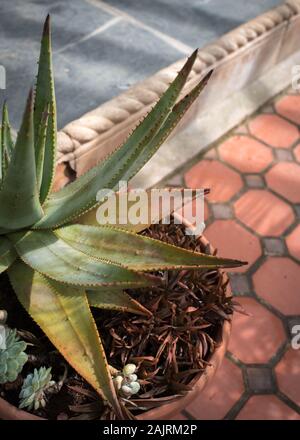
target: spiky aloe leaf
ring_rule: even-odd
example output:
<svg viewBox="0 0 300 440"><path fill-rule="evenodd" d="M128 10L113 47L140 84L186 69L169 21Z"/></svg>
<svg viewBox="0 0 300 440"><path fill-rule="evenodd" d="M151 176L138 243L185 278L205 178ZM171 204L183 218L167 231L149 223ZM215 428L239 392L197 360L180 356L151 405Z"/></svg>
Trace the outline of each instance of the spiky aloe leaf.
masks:
<svg viewBox="0 0 300 440"><path fill-rule="evenodd" d="M147 277L144 275L133 272L113 263L89 257L63 240L54 233L50 231L35 231L24 234L19 233L11 234L9 238L13 240L16 251L22 260L33 269L54 280L76 286L88 288L92 289L104 286L116 285L124 287L138 287L152 285L157 281L155 277Z"/></svg>
<svg viewBox="0 0 300 440"><path fill-rule="evenodd" d="M0 273L1 273L8 269L12 263L16 260L17 256L13 246L9 240L5 237L0 237Z"/></svg>
<svg viewBox="0 0 300 440"><path fill-rule="evenodd" d="M0 133L0 185L4 178L7 167L9 162L10 156L13 146L8 118L8 115L6 103L4 103L2 113L2 123Z"/></svg>
<svg viewBox="0 0 300 440"><path fill-rule="evenodd" d="M41 328L53 344L62 354L71 366L107 400L118 414L122 413L116 396L105 354L95 323L91 314L85 292L81 290L71 288L44 277L31 269L19 260L9 270L9 278L20 302Z"/></svg>
<svg viewBox="0 0 300 440"><path fill-rule="evenodd" d="M126 219L123 219L122 213L119 209L120 205L120 197L126 197L127 203L127 213L136 202L135 200L129 200L128 195L129 197L130 191L120 195L120 193L114 193L116 210L114 213L115 219L114 225L119 228L124 228L124 229L138 232L146 228L150 225L149 221L142 225L134 225L131 223L126 221ZM98 223L97 214L99 207L104 204L100 203L98 204L100 205L95 207L78 218L74 223L79 224L97 226L102 223ZM150 190L146 191L147 199L145 209L147 209L147 212L151 213L151 203Z"/></svg>
<svg viewBox="0 0 300 440"><path fill-rule="evenodd" d="M5 162L4 161L4 152L2 142L2 126L0 126L0 188L1 188L3 177L3 170Z"/></svg>
<svg viewBox="0 0 300 440"><path fill-rule="evenodd" d="M119 192L113 193L114 205L116 208L114 211L113 225L118 228L125 229L137 233L142 231L149 227L153 223L158 222L162 219L171 214L182 207L182 195L184 191L184 188L159 188L160 194L166 193L169 194L171 190L176 191L180 193L180 197L173 199L173 203L163 209L162 205L156 204L154 211L152 204L151 189L143 191L141 193L130 190L121 194ZM102 222L101 215L104 210L104 213L109 203L108 199L105 202L101 203L96 207L79 217L74 223L79 224L95 226L104 225L110 225L106 222ZM146 213L145 218L139 218L140 222L136 224L130 220L130 213L136 214L137 211ZM122 202L119 198L124 198L127 208L124 213L120 208ZM189 198L191 203L198 195L195 190L193 197Z"/></svg>
<svg viewBox="0 0 300 440"><path fill-rule="evenodd" d="M42 218L43 212L39 200L39 196L37 188L34 149L33 116L33 95L31 90L28 100L21 128L18 134L16 145L13 151L12 158L0 191L0 227L12 230L24 228L30 226Z"/></svg>
<svg viewBox="0 0 300 440"><path fill-rule="evenodd" d="M39 191L41 191L43 178L44 161L45 157L45 151L46 143L48 135L47 136L48 131L49 109L49 104L42 115L42 117L37 135L36 152L36 168L37 180L37 184Z"/></svg>
<svg viewBox="0 0 300 440"><path fill-rule="evenodd" d="M116 189L116 186L126 173L127 168L137 161L141 152L144 154L144 150L153 138L169 115L187 79L197 55L196 50L185 64L177 76L152 110L135 130L124 144L105 161L90 170L85 174L69 185L58 192L52 194L45 204L45 216L35 227L44 229L52 227L56 227L69 222L91 209L97 205L96 195L100 188L109 188ZM134 169L134 174L140 169L140 165ZM152 153L149 149L149 157Z"/></svg>
<svg viewBox="0 0 300 440"><path fill-rule="evenodd" d="M88 301L91 306L102 309L112 310L124 312L129 312L141 315L152 316L152 314L149 310L144 307L137 301L133 299L121 289L113 287L107 288L102 288L96 291L88 291L87 294Z"/></svg>
<svg viewBox="0 0 300 440"><path fill-rule="evenodd" d="M2 121L2 142L5 150L6 150L8 158L10 158L12 154L14 146L14 143L12 137L10 124L9 119L7 103L5 101L3 106Z"/></svg>
<svg viewBox="0 0 300 440"><path fill-rule="evenodd" d="M161 241L135 234L125 230L108 227L99 227L83 225L71 225L56 230L56 234L73 248L78 250L91 257L108 260L121 265L131 270L142 271L154 271L166 269L200 268L215 267L237 267L245 263L236 260L221 258L214 256L194 252L161 242Z"/></svg>
<svg viewBox="0 0 300 440"><path fill-rule="evenodd" d="M6 102L4 102L2 114L2 123L0 137L0 184L2 179L4 179L7 168L12 154L13 148L13 143L9 121L7 105Z"/></svg>
<svg viewBox="0 0 300 440"><path fill-rule="evenodd" d="M51 33L49 14L44 25L39 61L39 66L37 78L35 97L35 107L34 116L36 160L37 164L42 156L44 158L43 165L43 171L42 182L40 188L40 195L41 203L43 204L51 190L54 178L56 157L57 139L56 105L52 64ZM43 114L49 105L49 115L47 133L45 143L39 141L39 130L40 124L43 118ZM44 149L44 153L39 150Z"/></svg>
<svg viewBox="0 0 300 440"><path fill-rule="evenodd" d="M187 111L195 101L207 84L211 76L213 71L210 71L189 93L176 104L160 129L139 154L131 162L124 171L122 176L122 180L128 181L145 165L173 131Z"/></svg>

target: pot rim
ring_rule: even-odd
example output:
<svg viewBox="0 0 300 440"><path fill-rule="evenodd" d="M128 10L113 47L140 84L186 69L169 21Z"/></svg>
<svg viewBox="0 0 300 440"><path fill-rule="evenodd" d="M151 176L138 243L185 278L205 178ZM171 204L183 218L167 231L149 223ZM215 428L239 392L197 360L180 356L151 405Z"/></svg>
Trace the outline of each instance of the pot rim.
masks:
<svg viewBox="0 0 300 440"><path fill-rule="evenodd" d="M201 374L196 376L191 382L193 389L185 395L179 397L176 401L163 404L157 407L144 412L136 417L139 420L148 420L167 419L165 418L181 410L180 408L184 407L193 400L193 398L201 392L209 381L213 378L225 355L229 341L231 330L231 321L224 321L220 334L220 344L214 351L209 360L209 364ZM7 420L48 420L28 412L20 409L11 404L4 399L0 397L0 419ZM186 219L180 214L177 212L172 214L183 224L191 230L196 228ZM209 247L211 253L215 250L203 234L199 236L199 238L204 245ZM228 296L232 293L230 288L226 290ZM229 279L228 278L225 272L224 275L225 279Z"/></svg>

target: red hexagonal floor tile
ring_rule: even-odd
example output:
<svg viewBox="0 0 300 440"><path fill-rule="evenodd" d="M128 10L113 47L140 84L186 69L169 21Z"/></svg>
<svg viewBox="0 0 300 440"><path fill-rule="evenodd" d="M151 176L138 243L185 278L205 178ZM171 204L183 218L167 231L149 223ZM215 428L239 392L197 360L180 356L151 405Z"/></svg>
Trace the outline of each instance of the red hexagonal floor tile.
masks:
<svg viewBox="0 0 300 440"><path fill-rule="evenodd" d="M300 162L300 144L296 146L294 150L294 154L296 158L297 161Z"/></svg>
<svg viewBox="0 0 300 440"><path fill-rule="evenodd" d="M236 216L246 225L261 235L272 236L279 236L287 229L294 220L294 215L291 207L267 190L261 190L257 189L248 191L237 200L234 205Z"/></svg>
<svg viewBox="0 0 300 440"><path fill-rule="evenodd" d="M300 420L300 415L290 408L284 403L280 400L274 395L259 395L257 396L253 396L249 399L236 418L238 420Z"/></svg>
<svg viewBox="0 0 300 440"><path fill-rule="evenodd" d="M263 171L272 162L273 158L272 150L261 143L248 136L235 136L222 143L219 148L220 156L223 160L242 172L249 173L257 173Z"/></svg>
<svg viewBox="0 0 300 440"><path fill-rule="evenodd" d="M265 262L264 262L253 276L253 281L256 293L262 298L267 301L283 313L287 315L295 315L300 314L300 297L299 293L300 279L300 274L299 265L290 259L283 257L271 257Z"/></svg>
<svg viewBox="0 0 300 440"><path fill-rule="evenodd" d="M230 200L243 186L242 180L238 173L237 173L218 161L214 160L203 160L191 168L185 175L186 184L191 188L195 188L199 189L204 188L210 188L211 192L208 197L209 202L224 202Z"/></svg>
<svg viewBox="0 0 300 440"><path fill-rule="evenodd" d="M290 254L294 257L300 260L300 225L298 225L289 235L286 239L286 243Z"/></svg>
<svg viewBox="0 0 300 440"><path fill-rule="evenodd" d="M295 123L300 124L300 96L298 95L288 95L290 96L285 96L278 101L275 105L276 110L279 114L292 121Z"/></svg>
<svg viewBox="0 0 300 440"><path fill-rule="evenodd" d="M282 322L273 314L260 304L255 299L246 297L238 297L237 301L249 316L236 312L234 314L232 332L229 345L229 351L233 353L240 360L245 363L267 363L286 339Z"/></svg>
<svg viewBox="0 0 300 440"><path fill-rule="evenodd" d="M258 259L261 254L261 247L258 238L249 232L233 220L215 220L205 231L205 235L214 247L218 249L218 255L228 258L232 258L247 262L250 264L234 269L230 269L230 271L237 271L244 272Z"/></svg>
<svg viewBox="0 0 300 440"><path fill-rule="evenodd" d="M300 165L290 162L281 162L272 167L265 176L268 186L276 192L284 197L293 203L300 203Z"/></svg>
<svg viewBox="0 0 300 440"><path fill-rule="evenodd" d="M185 408L196 420L216 420L223 419L227 413L240 398L244 391L243 379L241 370L229 360L225 358L220 368L212 380L198 397L198 398Z"/></svg>
<svg viewBox="0 0 300 440"><path fill-rule="evenodd" d="M300 350L296 350L291 348L286 352L284 356L275 368L275 371L277 378L278 385L281 391L297 404L300 408Z"/></svg>
<svg viewBox="0 0 300 440"><path fill-rule="evenodd" d="M299 134L298 128L277 115L269 114L260 114L254 119L249 123L249 128L251 133L258 139L263 141L269 145L275 147L284 148L288 148L298 140Z"/></svg>

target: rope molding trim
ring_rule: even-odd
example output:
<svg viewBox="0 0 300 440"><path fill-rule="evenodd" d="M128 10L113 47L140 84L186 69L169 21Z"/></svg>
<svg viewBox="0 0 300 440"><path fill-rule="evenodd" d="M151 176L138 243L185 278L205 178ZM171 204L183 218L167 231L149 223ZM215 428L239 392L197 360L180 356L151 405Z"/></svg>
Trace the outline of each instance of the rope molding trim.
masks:
<svg viewBox="0 0 300 440"><path fill-rule="evenodd" d="M69 162L72 168L76 171L76 161L87 153L101 144L110 137L120 131L129 132L128 128L135 126L138 122L166 89L174 78L185 60L180 60L134 86L116 97L68 124L58 134L58 163ZM288 23L292 17L300 14L300 0L287 0L281 5L242 25L226 34L219 39L199 50L197 59L194 65L188 81L183 92L184 95L193 87L194 83L200 80L207 70L224 61L229 55L234 55L251 43L263 36L284 22Z"/></svg>

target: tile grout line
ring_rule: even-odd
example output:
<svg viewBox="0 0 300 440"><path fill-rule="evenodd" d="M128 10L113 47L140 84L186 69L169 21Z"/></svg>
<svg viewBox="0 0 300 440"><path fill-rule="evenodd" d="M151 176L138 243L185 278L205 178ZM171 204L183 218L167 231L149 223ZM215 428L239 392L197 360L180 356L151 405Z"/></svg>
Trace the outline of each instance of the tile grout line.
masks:
<svg viewBox="0 0 300 440"><path fill-rule="evenodd" d="M116 24L122 20L122 17L114 17L101 26L97 28L93 31L79 39L75 41L69 43L62 47L57 50L53 51L55 54L59 54L79 44L88 40L96 35L103 32Z"/></svg>
<svg viewBox="0 0 300 440"><path fill-rule="evenodd" d="M193 51L192 47L156 29L151 27L146 24L123 11L119 9L107 4L101 0L83 0L88 3L102 10L115 16L120 17L126 21L133 24L142 29L147 31L160 39L180 52L185 55L189 55Z"/></svg>

